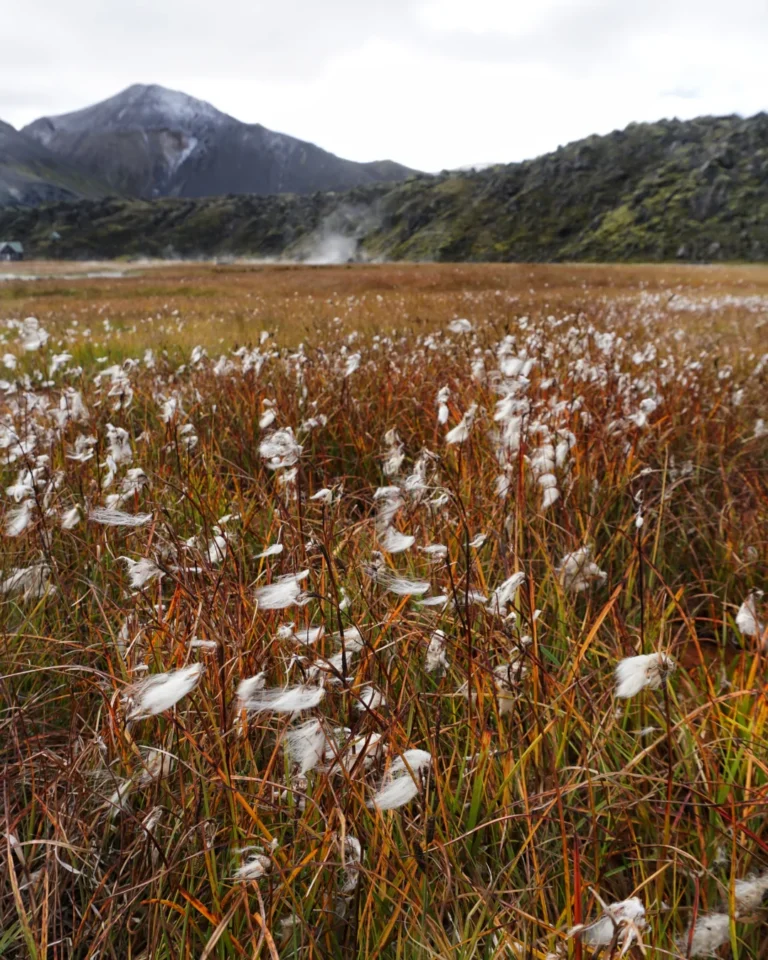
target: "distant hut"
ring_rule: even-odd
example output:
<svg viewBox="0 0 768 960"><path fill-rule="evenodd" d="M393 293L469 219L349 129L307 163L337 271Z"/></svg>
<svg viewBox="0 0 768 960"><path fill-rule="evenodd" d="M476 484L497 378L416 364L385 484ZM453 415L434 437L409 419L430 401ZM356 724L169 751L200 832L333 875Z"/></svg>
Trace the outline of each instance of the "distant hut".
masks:
<svg viewBox="0 0 768 960"><path fill-rule="evenodd" d="M20 261L24 259L24 250L22 242L12 241L0 241L0 261Z"/></svg>

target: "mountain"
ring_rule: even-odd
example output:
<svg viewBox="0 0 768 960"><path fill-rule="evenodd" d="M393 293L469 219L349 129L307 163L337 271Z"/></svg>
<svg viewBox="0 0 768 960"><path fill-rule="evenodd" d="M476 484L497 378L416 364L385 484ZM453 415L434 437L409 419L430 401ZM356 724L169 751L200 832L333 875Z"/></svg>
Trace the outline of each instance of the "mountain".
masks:
<svg viewBox="0 0 768 960"><path fill-rule="evenodd" d="M203 199L117 200L51 204L35 210L0 211L0 235L23 239L37 254L75 257L244 255L328 259L355 257L453 261L664 260L768 260L768 115L762 113L748 119L732 116L629 125L625 130L581 140L534 160L472 172L445 172L437 176L417 175L402 183L365 185L344 193L318 193L303 196L225 197ZM63 238L53 248L48 239L53 229Z"/></svg>
<svg viewBox="0 0 768 960"><path fill-rule="evenodd" d="M310 193L319 190L342 190L374 182L403 180L414 171L390 161L360 163L344 160L312 144L267 129L259 124L244 124L207 103L157 85L134 85L114 97L73 113L39 119L23 129L22 133L61 159L106 182L113 193L142 198L167 196L196 197L236 194Z"/></svg>
<svg viewBox="0 0 768 960"><path fill-rule="evenodd" d="M44 146L16 131L12 126L0 121L0 207L7 204L33 205L53 201L103 196L108 192L106 185L87 175L83 171L53 154Z"/></svg>

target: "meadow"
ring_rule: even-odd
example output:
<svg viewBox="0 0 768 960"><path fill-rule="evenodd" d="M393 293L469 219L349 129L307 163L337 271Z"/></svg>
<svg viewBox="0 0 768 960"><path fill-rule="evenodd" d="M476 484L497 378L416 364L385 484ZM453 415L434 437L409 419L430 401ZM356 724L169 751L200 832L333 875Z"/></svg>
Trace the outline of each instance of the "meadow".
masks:
<svg viewBox="0 0 768 960"><path fill-rule="evenodd" d="M12 264L0 268L0 791L0 957L143 960L226 958L408 960L768 957L768 785L765 586L768 555L768 267L405 265L316 267L234 262L218 264Z"/></svg>

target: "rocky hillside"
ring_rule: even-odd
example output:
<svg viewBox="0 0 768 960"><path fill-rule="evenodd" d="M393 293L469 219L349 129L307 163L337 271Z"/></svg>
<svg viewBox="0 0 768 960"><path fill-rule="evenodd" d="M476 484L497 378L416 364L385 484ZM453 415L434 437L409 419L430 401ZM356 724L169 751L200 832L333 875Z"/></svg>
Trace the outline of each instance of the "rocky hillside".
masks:
<svg viewBox="0 0 768 960"><path fill-rule="evenodd" d="M727 117L630 125L625 131L579 141L533 161L477 171L414 177L400 184L363 186L343 194L319 192L310 196L237 197L197 200L165 199L152 202L116 200L47 205L37 210L0 211L0 235L23 239L34 253L74 257L136 255L212 256L217 255L292 256L339 260L356 256L448 260L768 260L768 114L749 118ZM53 229L62 236L59 242L49 240Z"/></svg>
<svg viewBox="0 0 768 960"><path fill-rule="evenodd" d="M153 198L165 196L196 197L236 194L308 193L320 190L343 190L372 182L402 180L413 171L391 161L360 163L344 160L312 144L267 129L259 124L244 124L207 103L157 85L134 85L112 98L77 112L38 120L23 129L23 136L44 147L61 160L107 183L112 193L139 198Z"/></svg>
<svg viewBox="0 0 768 960"><path fill-rule="evenodd" d="M0 208L5 205L32 205L60 200L105 196L108 190L106 185L54 154L43 145L22 135L11 126L0 121Z"/></svg>

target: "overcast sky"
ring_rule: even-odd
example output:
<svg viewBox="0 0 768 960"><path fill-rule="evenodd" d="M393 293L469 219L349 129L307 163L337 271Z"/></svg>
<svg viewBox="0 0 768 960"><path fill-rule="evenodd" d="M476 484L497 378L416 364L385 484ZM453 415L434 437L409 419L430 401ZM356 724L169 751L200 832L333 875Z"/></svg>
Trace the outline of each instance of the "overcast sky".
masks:
<svg viewBox="0 0 768 960"><path fill-rule="evenodd" d="M268 0L21 0L3 20L3 53L0 63L0 119L19 127L38 117L74 110L105 98L133 83L157 83L192 94L241 119L309 140L355 161L392 158L421 169L434 170L485 161L506 162L531 157L593 132L604 133L634 121L724 113L752 114L768 106L768 0Z"/></svg>

